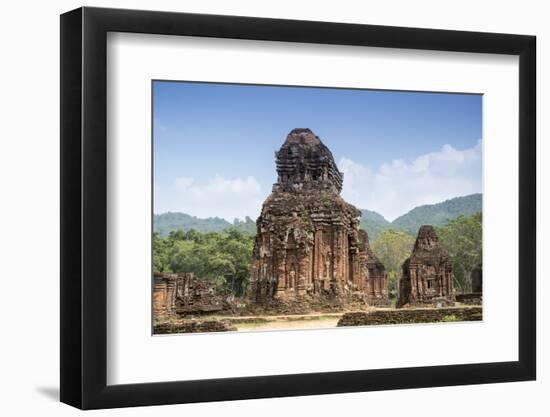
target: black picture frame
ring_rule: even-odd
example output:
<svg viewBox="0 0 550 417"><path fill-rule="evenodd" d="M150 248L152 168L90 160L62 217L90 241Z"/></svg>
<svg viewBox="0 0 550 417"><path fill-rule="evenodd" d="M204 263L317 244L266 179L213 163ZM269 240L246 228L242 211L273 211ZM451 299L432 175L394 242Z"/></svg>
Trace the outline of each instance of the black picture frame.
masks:
<svg viewBox="0 0 550 417"><path fill-rule="evenodd" d="M88 409L276 397L534 380L536 376L536 118L536 38L532 36L274 19L83 7L61 15L61 341L61 401L79 408ZM107 180L106 41L108 32L122 32L328 44L517 55L519 62L519 351L519 361L405 368L263 376L107 386L107 278Z"/></svg>

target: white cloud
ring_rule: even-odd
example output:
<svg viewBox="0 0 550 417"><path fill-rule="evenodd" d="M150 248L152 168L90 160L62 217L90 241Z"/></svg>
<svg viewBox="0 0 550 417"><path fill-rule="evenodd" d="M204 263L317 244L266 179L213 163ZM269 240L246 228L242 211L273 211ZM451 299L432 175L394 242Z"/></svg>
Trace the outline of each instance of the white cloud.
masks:
<svg viewBox="0 0 550 417"><path fill-rule="evenodd" d="M374 174L370 169L348 158L341 158L338 167L344 174L344 180L343 197L358 207L376 211L385 216L390 221L419 205L436 203L458 196L481 192L481 169L482 157L481 140L472 148L459 150L450 145L444 145L440 150L423 155L409 161L403 160L395 160L382 164Z"/></svg>
<svg viewBox="0 0 550 417"><path fill-rule="evenodd" d="M341 158L338 164L339 169L344 173L344 184L342 196L357 207L377 211L390 221L419 205L437 203L453 197L465 195L481 191L481 169L482 157L481 141L475 147L459 150L450 145L445 145L440 149L410 160L395 160L382 164L377 170L361 164L349 158ZM155 185L155 213L170 211L187 213L201 218L218 216L232 222L234 218L243 219L247 215L255 220L260 213L262 203L269 194L269 190L263 190L254 176L238 178L227 178L217 175L204 182L197 182L194 178L186 177L176 178L171 184Z"/></svg>
<svg viewBox="0 0 550 417"><path fill-rule="evenodd" d="M193 183L194 182L193 178L183 177L179 177L181 178L176 178L175 183L176 188L183 189L190 187Z"/></svg>
<svg viewBox="0 0 550 417"><path fill-rule="evenodd" d="M216 176L199 185L193 178L184 177L176 178L171 186L160 189L155 188L155 213L160 213L168 211L185 213L202 218L209 217L221 217L231 222L236 218L243 219L246 215L255 220L260 213L261 205L265 196L257 180L252 176L242 178L228 179L221 176Z"/></svg>

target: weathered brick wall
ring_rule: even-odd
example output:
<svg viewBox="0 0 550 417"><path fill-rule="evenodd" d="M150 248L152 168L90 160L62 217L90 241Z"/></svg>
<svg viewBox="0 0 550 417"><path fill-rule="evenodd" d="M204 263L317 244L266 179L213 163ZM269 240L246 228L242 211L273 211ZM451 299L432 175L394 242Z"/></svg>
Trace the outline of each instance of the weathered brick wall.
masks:
<svg viewBox="0 0 550 417"><path fill-rule="evenodd" d="M355 326L374 325L397 324L427 323L449 321L477 321L482 320L482 308L478 306L470 307L443 308L437 309L407 309L385 310L378 310L367 312L345 313L336 326Z"/></svg>
<svg viewBox="0 0 550 417"><path fill-rule="evenodd" d="M224 303L222 297L216 295L215 289L214 285L202 282L194 277L193 273L179 273L175 274L165 273L154 273L153 300L153 307L154 317L158 319L166 316L192 314L199 314L220 311L224 308Z"/></svg>
<svg viewBox="0 0 550 417"><path fill-rule="evenodd" d="M174 311L177 291L177 274L155 274L154 278L153 293L153 311L156 318L167 315L171 315Z"/></svg>

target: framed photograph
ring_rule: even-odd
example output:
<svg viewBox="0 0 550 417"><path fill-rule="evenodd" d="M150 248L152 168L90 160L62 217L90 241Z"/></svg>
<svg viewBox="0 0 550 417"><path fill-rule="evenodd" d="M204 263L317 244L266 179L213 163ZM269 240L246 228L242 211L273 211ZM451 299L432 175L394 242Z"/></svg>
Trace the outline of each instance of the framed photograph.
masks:
<svg viewBox="0 0 550 417"><path fill-rule="evenodd" d="M82 8L61 15L61 401L82 409L182 403L533 380L536 376L536 254L535 37L531 36L227 16L93 8Z"/></svg>

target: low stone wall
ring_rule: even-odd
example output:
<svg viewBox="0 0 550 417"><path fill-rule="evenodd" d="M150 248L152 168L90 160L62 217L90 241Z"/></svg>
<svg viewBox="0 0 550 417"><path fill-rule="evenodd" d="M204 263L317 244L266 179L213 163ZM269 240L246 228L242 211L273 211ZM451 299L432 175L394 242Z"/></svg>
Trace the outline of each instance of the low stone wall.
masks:
<svg viewBox="0 0 550 417"><path fill-rule="evenodd" d="M186 321L166 322L155 324L153 334L163 334L186 333L220 332L234 331L238 330L229 321L221 320L208 320L204 321L192 320L184 320Z"/></svg>
<svg viewBox="0 0 550 417"><path fill-rule="evenodd" d="M425 323L459 321L477 321L482 320L482 307L456 307L454 308L424 309L407 309L385 310L377 310L369 312L363 312L347 313L342 316L337 325L338 327L345 326L386 325L384 324L402 324Z"/></svg>

